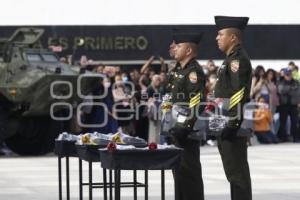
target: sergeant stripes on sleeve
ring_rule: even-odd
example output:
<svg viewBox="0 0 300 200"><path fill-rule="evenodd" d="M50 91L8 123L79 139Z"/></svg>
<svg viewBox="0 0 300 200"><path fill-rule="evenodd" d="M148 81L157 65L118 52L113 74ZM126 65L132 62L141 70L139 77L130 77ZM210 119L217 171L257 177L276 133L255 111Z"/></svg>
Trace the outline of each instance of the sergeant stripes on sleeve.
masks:
<svg viewBox="0 0 300 200"><path fill-rule="evenodd" d="M242 89L237 92L230 98L229 109L233 108L233 107L239 103L242 99L244 95L245 87L242 88Z"/></svg>
<svg viewBox="0 0 300 200"><path fill-rule="evenodd" d="M189 108L191 108L200 103L200 99L201 95L200 92L198 94L191 98L189 104Z"/></svg>

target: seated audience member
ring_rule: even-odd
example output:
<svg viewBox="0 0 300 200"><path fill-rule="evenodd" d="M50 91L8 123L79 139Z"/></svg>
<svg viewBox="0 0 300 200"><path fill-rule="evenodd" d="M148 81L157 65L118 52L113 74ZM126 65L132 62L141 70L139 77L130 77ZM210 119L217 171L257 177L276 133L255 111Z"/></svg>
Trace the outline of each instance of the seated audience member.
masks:
<svg viewBox="0 0 300 200"><path fill-rule="evenodd" d="M263 144L279 143L278 142L278 138L272 133L270 125L272 121L272 115L271 110L270 110L268 105L265 101L264 97L260 96L262 97L258 97L257 104L258 102L257 107L255 110L255 122L254 120L255 126L255 135L256 135L259 142Z"/></svg>

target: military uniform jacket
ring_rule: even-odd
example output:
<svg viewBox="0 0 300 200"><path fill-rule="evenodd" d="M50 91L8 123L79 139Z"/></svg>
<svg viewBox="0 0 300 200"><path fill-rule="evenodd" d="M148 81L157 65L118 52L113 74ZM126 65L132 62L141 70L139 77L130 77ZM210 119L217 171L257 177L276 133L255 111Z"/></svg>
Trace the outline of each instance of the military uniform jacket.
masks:
<svg viewBox="0 0 300 200"><path fill-rule="evenodd" d="M195 59L191 59L183 69L179 62L177 63L175 68L169 73L167 89L167 92L171 94L171 102L174 104L183 104L190 109L196 108L198 104L202 101L204 97L203 94L205 86L205 76L202 68ZM189 127L193 126L193 120L186 124Z"/></svg>
<svg viewBox="0 0 300 200"><path fill-rule="evenodd" d="M222 65L219 69L217 75L218 79L216 84L214 93L216 98L229 98L228 115L230 118L228 126L232 128L238 128L242 120L243 106L248 100L250 95L251 81L252 73L252 69L249 57L246 52L240 44L237 44L233 49L229 55L228 54ZM231 69L234 67L239 69L235 72Z"/></svg>

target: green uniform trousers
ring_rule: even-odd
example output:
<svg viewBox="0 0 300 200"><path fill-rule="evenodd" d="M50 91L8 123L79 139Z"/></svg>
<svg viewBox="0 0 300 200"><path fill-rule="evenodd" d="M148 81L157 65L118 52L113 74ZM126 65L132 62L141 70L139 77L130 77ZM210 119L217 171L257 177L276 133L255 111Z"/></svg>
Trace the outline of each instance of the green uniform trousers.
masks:
<svg viewBox="0 0 300 200"><path fill-rule="evenodd" d="M181 141L179 146L178 143L175 145L184 149L181 158L181 162L179 168L176 172L175 177L175 200L204 200L203 183L202 174L202 170L200 160L200 142L188 139L187 139L182 143Z"/></svg>
<svg viewBox="0 0 300 200"><path fill-rule="evenodd" d="M218 138L218 147L221 157L223 164L224 169L227 179L230 183L231 191L231 200L252 200L252 196L251 181L249 167L247 157L247 137L236 137L231 140L223 140L220 138Z"/></svg>

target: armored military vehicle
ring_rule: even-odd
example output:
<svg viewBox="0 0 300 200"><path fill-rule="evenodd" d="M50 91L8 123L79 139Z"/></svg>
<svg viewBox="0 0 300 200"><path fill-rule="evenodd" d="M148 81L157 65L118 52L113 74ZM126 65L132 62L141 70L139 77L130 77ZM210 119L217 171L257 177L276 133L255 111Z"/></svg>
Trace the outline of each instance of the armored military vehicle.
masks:
<svg viewBox="0 0 300 200"><path fill-rule="evenodd" d="M8 147L17 153L23 155L35 155L44 154L53 150L54 144L54 140L61 131L63 131L69 120L54 120L53 115L58 119L62 119L61 117L68 119L72 111L81 100L80 95L86 95L96 87L99 82L99 78L84 76L89 72L85 72L77 67L61 63L55 53L42 47L40 39L43 34L44 30L37 28L21 28L16 30L10 38L0 40L0 142L4 140ZM56 103L62 103L61 107ZM80 92L76 91L78 87Z"/></svg>

